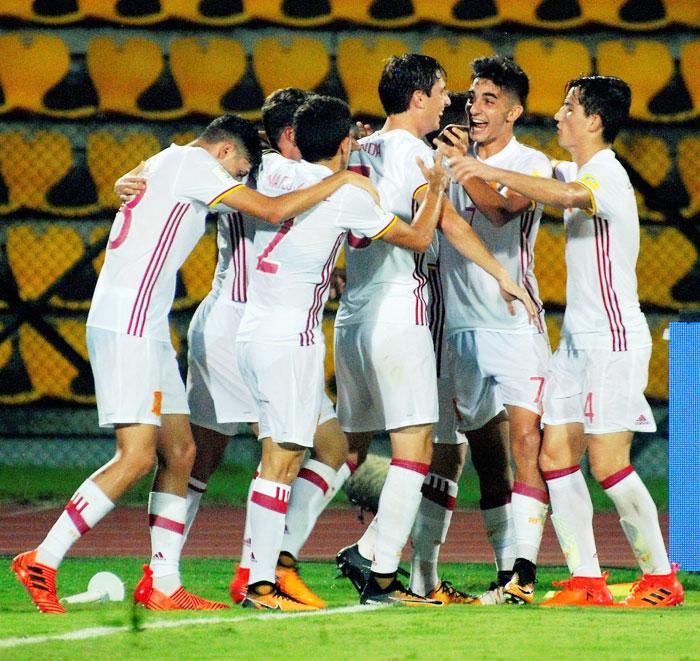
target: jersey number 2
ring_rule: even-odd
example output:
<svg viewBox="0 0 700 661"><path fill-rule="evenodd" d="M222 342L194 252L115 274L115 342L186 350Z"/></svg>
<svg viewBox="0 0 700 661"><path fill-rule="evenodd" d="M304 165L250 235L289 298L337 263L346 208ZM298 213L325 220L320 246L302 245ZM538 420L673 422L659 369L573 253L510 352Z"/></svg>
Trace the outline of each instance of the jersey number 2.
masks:
<svg viewBox="0 0 700 661"><path fill-rule="evenodd" d="M257 269L265 273L272 275L276 275L279 269L279 262L268 259L271 254L283 239L293 225L295 219L289 219L283 223L270 242L260 254L257 259Z"/></svg>

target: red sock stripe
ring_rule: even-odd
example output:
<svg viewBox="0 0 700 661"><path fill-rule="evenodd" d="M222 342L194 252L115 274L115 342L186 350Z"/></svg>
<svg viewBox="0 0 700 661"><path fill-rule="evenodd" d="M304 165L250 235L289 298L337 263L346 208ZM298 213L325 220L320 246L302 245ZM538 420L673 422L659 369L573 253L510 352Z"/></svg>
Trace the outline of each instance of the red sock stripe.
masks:
<svg viewBox="0 0 700 661"><path fill-rule="evenodd" d="M456 498L450 495L447 488L447 482L444 480L431 480L430 484L425 483L422 485L421 492L424 497L449 511L453 511L455 506Z"/></svg>
<svg viewBox="0 0 700 661"><path fill-rule="evenodd" d="M600 481L600 484L603 489L608 489L615 485L635 471L632 465L628 465L628 466Z"/></svg>
<svg viewBox="0 0 700 661"><path fill-rule="evenodd" d="M262 507L282 514L286 514L288 507L287 501L283 499L274 497L253 490L251 497L251 502L256 504Z"/></svg>
<svg viewBox="0 0 700 661"><path fill-rule="evenodd" d="M515 482L512 489L513 493L517 493L524 496L534 499L544 504L548 504L549 500L548 493L541 489L519 482Z"/></svg>
<svg viewBox="0 0 700 661"><path fill-rule="evenodd" d="M543 477L545 481L548 481L570 475L580 470L580 465L575 465L565 468L548 471L542 471Z"/></svg>
<svg viewBox="0 0 700 661"><path fill-rule="evenodd" d="M298 478L304 479L310 482L316 486L320 489L325 495L328 490L329 486L327 482L317 473L307 468L303 468L299 471Z"/></svg>
<svg viewBox="0 0 700 661"><path fill-rule="evenodd" d="M160 527L178 534L184 534L185 524L156 514L149 514L149 527Z"/></svg>
<svg viewBox="0 0 700 661"><path fill-rule="evenodd" d="M413 471L419 473L424 476L428 474L429 470L429 464L418 462L406 460L398 459L392 459L390 465Z"/></svg>
<svg viewBox="0 0 700 661"><path fill-rule="evenodd" d="M89 505L82 497L78 496L75 500L71 499L65 507L65 510L81 536L87 533L91 529L83 517L81 513Z"/></svg>
<svg viewBox="0 0 700 661"><path fill-rule="evenodd" d="M346 463L351 473L351 475L354 474L358 467L356 463L348 459L345 463Z"/></svg>
<svg viewBox="0 0 700 661"><path fill-rule="evenodd" d="M511 502L511 493L510 493L499 496L487 497L480 499L480 509L483 510L493 509L507 505Z"/></svg>

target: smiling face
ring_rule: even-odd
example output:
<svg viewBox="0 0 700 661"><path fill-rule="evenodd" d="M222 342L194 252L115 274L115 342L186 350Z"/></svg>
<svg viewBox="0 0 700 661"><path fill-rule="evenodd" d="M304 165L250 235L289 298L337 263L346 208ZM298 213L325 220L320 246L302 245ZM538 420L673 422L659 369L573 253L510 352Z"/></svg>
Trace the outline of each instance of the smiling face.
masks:
<svg viewBox="0 0 700 661"><path fill-rule="evenodd" d="M515 121L522 113L522 107L512 94L508 93L488 79L484 78L475 78L469 91L465 109L469 120L470 129L469 134L471 140L481 147L496 143L503 147L513 136L513 125Z"/></svg>

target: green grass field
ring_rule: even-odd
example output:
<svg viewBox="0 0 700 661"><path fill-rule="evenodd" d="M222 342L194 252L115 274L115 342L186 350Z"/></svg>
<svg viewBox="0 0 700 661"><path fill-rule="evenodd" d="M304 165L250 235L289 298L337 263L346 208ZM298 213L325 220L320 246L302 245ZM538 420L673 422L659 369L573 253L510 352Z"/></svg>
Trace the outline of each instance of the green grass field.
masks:
<svg viewBox="0 0 700 661"><path fill-rule="evenodd" d="M123 603L73 605L66 616L42 616L33 607L23 589L9 571L9 557L0 559L0 659L169 659L453 659L487 658L628 659L699 659L697 633L700 629L700 576L681 574L687 591L686 604L679 608L639 611L616 609L545 609L511 606L488 607L454 606L444 609L393 608L347 612L333 610L358 604L356 594L347 580L334 580L335 570L330 563L306 563L303 568L305 580L329 603L329 610L294 616L260 613L239 608L209 613L159 613L132 608L129 598ZM59 573L59 592L64 595L82 591L96 571L114 571L131 590L140 576L139 560L126 558L67 559ZM184 584L202 595L228 602L227 588L231 573L230 560L186 559L182 562ZM444 565L443 577L472 592L483 590L493 576L491 565ZM549 589L550 581L565 578L565 569L541 568L539 598ZM614 569L610 580L623 583L634 579L635 571ZM19 639L43 637L45 641L22 645Z"/></svg>

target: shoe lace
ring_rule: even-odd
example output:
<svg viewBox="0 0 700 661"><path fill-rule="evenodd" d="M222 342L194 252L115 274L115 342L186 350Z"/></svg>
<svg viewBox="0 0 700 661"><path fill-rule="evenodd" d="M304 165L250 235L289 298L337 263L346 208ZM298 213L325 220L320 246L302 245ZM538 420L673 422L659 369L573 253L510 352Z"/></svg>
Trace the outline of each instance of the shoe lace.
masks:
<svg viewBox="0 0 700 661"><path fill-rule="evenodd" d="M301 603L289 595L284 592L276 586L275 586L273 590L273 595L278 598L293 603Z"/></svg>
<svg viewBox="0 0 700 661"><path fill-rule="evenodd" d="M442 581L440 590L450 597L458 597L464 599L469 599L473 596L454 587L452 583L448 581Z"/></svg>

